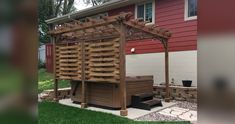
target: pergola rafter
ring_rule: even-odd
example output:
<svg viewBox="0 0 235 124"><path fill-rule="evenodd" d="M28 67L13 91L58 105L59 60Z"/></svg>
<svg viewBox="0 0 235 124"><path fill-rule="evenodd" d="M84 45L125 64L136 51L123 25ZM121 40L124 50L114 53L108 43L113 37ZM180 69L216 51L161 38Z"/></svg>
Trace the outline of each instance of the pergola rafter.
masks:
<svg viewBox="0 0 235 124"><path fill-rule="evenodd" d="M143 20L134 19L130 19L132 15L131 13L121 13L120 15L108 17L104 17L100 19L95 20L90 18L86 19L89 21L83 23L79 21L75 20L74 19L71 23L67 23L60 25L55 26L55 29L50 31L49 32L50 35L58 35L70 32L83 31L83 33L76 33L76 36L80 37L83 36L89 36L89 34L90 32L90 36L94 35L91 33L94 32L99 35L98 31L102 35L102 31L104 31L108 32L108 31L107 30L111 29L111 31L109 31L109 33L113 33L113 30L115 33L115 31L120 33L119 31L114 25L119 22L122 21L123 23L131 28L133 28L149 34L151 34L156 37L168 39L171 37L171 33L167 30L158 26L154 25L146 25L146 22L141 21ZM92 30L94 31L88 32L86 33L86 30ZM130 37L128 34L127 35L127 37Z"/></svg>
<svg viewBox="0 0 235 124"><path fill-rule="evenodd" d="M125 77L126 79L125 60L125 47L126 41L148 39L156 39L160 41L163 45L165 50L165 72L166 94L166 101L169 101L169 73L168 44L168 40L171 36L171 33L167 30L156 25L146 25L146 22L136 19L131 19L133 13L120 13L119 15L107 17L103 17L100 19L85 18L89 22L82 22L75 20L69 23L60 24L55 26L49 33L53 38L54 48L54 53L60 50L60 54L54 54L55 90L55 99L57 100L58 79L80 80L82 83L82 107L86 107L86 85L85 81L91 81L115 83L120 84L121 111L120 114L124 116L127 115L126 104L126 84ZM61 47L59 46L62 44L67 44L68 46ZM57 57L58 58L64 57L65 59L58 61ZM62 72L55 70L60 67ZM112 46L103 48L98 46ZM56 65L57 63L61 65L58 68ZM69 72L65 72L62 70L70 70ZM59 62L69 62L61 64ZM75 44L72 46L68 45L70 44ZM87 58L87 54L89 54L89 58ZM63 52L63 49L68 50ZM89 65L90 71L87 66L87 65ZM77 55L70 55L75 53ZM86 75L90 72L89 76ZM102 53L103 50L106 53ZM89 62L86 60L89 59ZM89 51L89 53L85 52ZM95 62L99 62L98 64ZM98 67L100 68L93 68Z"/></svg>

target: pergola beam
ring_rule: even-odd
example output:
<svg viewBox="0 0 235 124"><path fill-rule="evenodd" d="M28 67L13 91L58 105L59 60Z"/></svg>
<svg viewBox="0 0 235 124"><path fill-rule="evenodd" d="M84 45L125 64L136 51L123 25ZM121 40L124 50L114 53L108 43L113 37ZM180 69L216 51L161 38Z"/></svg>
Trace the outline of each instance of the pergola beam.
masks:
<svg viewBox="0 0 235 124"><path fill-rule="evenodd" d="M159 37L167 39L170 38L171 34L171 33L166 30L162 29L156 30L154 28L145 26L145 24L130 22L132 21L128 21L123 23L133 28L144 31L145 32Z"/></svg>
<svg viewBox="0 0 235 124"><path fill-rule="evenodd" d="M75 41L64 41L67 43L77 43L83 41L87 42L99 40L106 39L108 39L120 37L120 34L110 34L112 35L108 34L105 34L101 36L87 37L82 38L76 37L69 37L67 36L62 38L73 40ZM64 44L63 40L61 43L57 43L60 44Z"/></svg>
<svg viewBox="0 0 235 124"><path fill-rule="evenodd" d="M62 27L58 29L50 31L49 32L50 35L55 35L64 33L71 32L79 30L84 30L89 28L98 27L96 26L101 26L114 23L115 22L117 22L117 19L120 17L127 19L131 16L129 15L133 15L130 13L123 13L121 14L116 16L106 17L105 17L101 20L95 22L91 21L90 22L82 23L79 25L74 25L74 27L73 28L67 27Z"/></svg>

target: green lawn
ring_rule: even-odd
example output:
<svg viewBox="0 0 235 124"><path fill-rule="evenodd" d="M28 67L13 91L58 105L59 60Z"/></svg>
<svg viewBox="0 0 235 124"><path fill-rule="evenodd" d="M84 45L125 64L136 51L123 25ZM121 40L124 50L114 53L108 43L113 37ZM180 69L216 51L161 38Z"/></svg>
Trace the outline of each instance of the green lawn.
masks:
<svg viewBox="0 0 235 124"><path fill-rule="evenodd" d="M54 87L53 78L53 74L49 73L47 73L45 69L40 69L38 72L38 92L40 93L44 90L53 89ZM60 88L70 87L70 85L69 81L65 80L59 80L58 85L59 89Z"/></svg>
<svg viewBox="0 0 235 124"><path fill-rule="evenodd" d="M130 120L129 119L114 115L100 112L88 111L90 110L76 108L62 105L57 103L49 102L40 102L38 106L39 112L39 116L38 123L41 124L191 124L188 122L141 122ZM47 73L44 69L40 69L38 72L38 89L39 93L45 90L49 89L53 89L54 86L53 81L53 74ZM67 81L59 81L59 88L69 87L70 83Z"/></svg>
<svg viewBox="0 0 235 124"><path fill-rule="evenodd" d="M57 103L47 102L43 102L39 103L39 121L38 119L39 124L191 124L188 122L144 122L134 121L129 119L114 115L100 112L96 112L84 109L82 109L66 106Z"/></svg>

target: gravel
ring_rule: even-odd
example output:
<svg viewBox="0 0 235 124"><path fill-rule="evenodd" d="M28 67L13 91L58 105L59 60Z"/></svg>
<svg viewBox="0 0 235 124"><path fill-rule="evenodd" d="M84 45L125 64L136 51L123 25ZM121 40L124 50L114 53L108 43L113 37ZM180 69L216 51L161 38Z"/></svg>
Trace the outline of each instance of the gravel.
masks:
<svg viewBox="0 0 235 124"><path fill-rule="evenodd" d="M151 113L147 115L140 117L135 120L140 121L186 121L182 119L177 117L163 115L159 113L158 112L158 111ZM197 103L192 103L184 101L172 101L176 103L178 103L170 107L178 107L187 109L195 111L197 111Z"/></svg>
<svg viewBox="0 0 235 124"><path fill-rule="evenodd" d="M184 108L189 109L195 111L197 111L197 104L196 103L192 103L184 101L173 101L177 103L175 106L176 107Z"/></svg>

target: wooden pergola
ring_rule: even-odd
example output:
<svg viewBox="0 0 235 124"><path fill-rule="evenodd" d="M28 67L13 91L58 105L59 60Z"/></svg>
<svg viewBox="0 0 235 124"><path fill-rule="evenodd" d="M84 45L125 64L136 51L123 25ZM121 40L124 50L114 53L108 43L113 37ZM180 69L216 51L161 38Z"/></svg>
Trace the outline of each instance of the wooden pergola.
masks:
<svg viewBox="0 0 235 124"><path fill-rule="evenodd" d="M86 97L86 86L87 82L92 81L111 83L115 83L120 86L121 108L120 114L123 116L127 116L126 101L126 69L125 50L126 42L128 41L146 39L151 39L159 41L163 44L165 52L165 72L166 94L165 101L169 102L170 98L169 93L169 70L168 47L168 40L171 36L171 33L167 30L160 27L156 25L148 25L142 20L135 19L131 19L133 13L120 13L119 15L107 17L103 17L95 20L90 18L86 18L87 22L81 22L77 20L71 21L73 22L56 25L48 32L52 37L53 44L54 48L54 68L55 100L58 101L58 80L62 79L71 80L78 80L82 82L82 98L81 107L84 108L87 106ZM105 58L99 58L99 55L102 56L112 54L108 52L100 54L95 53L103 51L113 51L115 57ZM110 72L110 68L104 68L104 66L115 64L113 62L114 61L117 63L113 72L117 72L115 74ZM116 45L115 49L106 47L99 47L102 46L108 46L109 44ZM94 64L92 63L97 62L103 61L108 62L103 65L103 63ZM117 42L112 41L107 41L109 39L114 39L118 38ZM76 59L70 59L74 57L73 53L80 56L76 56L75 55ZM102 66L102 68L93 68L93 66ZM92 56L96 56L97 58L87 58ZM58 57L62 58L65 57L65 59L58 60ZM88 60L92 65L87 64ZM87 50L91 50L91 52L87 52ZM68 63L61 63L66 61ZM62 51L66 49L68 51ZM103 42L105 40L108 42Z"/></svg>

